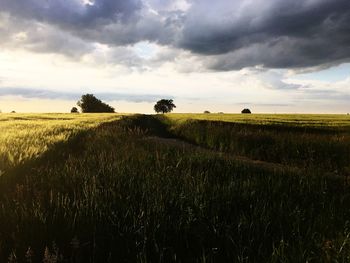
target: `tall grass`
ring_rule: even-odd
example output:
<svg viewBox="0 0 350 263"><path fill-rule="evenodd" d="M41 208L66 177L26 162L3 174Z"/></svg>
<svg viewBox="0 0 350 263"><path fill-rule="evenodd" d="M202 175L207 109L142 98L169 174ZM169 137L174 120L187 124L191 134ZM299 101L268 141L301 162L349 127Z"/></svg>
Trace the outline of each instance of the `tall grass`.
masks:
<svg viewBox="0 0 350 263"><path fill-rule="evenodd" d="M348 175L350 168L350 132L346 129L337 127L333 128L329 126L323 127L310 124L301 126L297 125L285 125L275 124L261 125L248 123L248 124L217 121L191 120L185 120L181 122L172 122L172 131L182 138L193 143L215 150L224 152L235 155L248 157L255 160L259 160L310 169L316 169L322 172L326 172L336 174Z"/></svg>
<svg viewBox="0 0 350 263"><path fill-rule="evenodd" d="M170 137L164 124L156 118L148 116L134 116L107 123L72 137L67 141L53 145L36 160L19 165L7 172L7 176L14 179L1 178L0 185L0 261L13 260L38 262L42 260L81 262L281 262L350 262L350 187L336 177L323 176L313 172L303 173L287 169L268 169L230 158L176 141L160 138L155 135Z"/></svg>
<svg viewBox="0 0 350 263"><path fill-rule="evenodd" d="M0 114L0 175L8 169L17 165L27 160L38 157L41 154L49 149L55 143L65 141L81 131L94 127L103 122L119 119L120 115L102 114L18 114Z"/></svg>
<svg viewBox="0 0 350 263"><path fill-rule="evenodd" d="M214 113L210 114L175 113L173 113L171 114L165 114L166 117L174 122L179 123L189 120L195 120L218 121L238 123L265 125L280 125L287 126L310 127L319 127L324 129L328 127L332 128L345 130L349 131L350 127L350 116L343 114L218 114Z"/></svg>

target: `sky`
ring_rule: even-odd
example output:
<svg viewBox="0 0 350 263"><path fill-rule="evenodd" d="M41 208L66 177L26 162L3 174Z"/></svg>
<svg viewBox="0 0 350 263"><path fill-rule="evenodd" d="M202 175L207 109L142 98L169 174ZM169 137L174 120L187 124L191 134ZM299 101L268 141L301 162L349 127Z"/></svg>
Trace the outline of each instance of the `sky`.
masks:
<svg viewBox="0 0 350 263"><path fill-rule="evenodd" d="M114 107L117 112L129 112L152 113L155 101L164 98L173 99L177 107L175 112L201 112L205 111L234 113L248 107L254 113L350 113L350 0L344 0L117 0L0 0L0 111L5 112L69 112L83 94L91 93Z"/></svg>

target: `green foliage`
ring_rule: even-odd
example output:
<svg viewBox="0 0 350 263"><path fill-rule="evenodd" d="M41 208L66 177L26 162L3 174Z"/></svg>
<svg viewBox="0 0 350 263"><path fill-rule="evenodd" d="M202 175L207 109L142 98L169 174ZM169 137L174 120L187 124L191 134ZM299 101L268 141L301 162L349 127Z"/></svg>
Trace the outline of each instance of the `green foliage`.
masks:
<svg viewBox="0 0 350 263"><path fill-rule="evenodd" d="M174 104L172 99L161 99L154 105L154 109L156 113L167 113L171 112L174 108L176 108L175 104Z"/></svg>
<svg viewBox="0 0 350 263"><path fill-rule="evenodd" d="M79 113L78 109L76 107L72 107L71 112L72 113Z"/></svg>
<svg viewBox="0 0 350 263"><path fill-rule="evenodd" d="M84 94L86 95L82 95L81 99L77 103L83 113L114 113L115 111L115 109L109 105L96 98L93 94Z"/></svg>
<svg viewBox="0 0 350 263"><path fill-rule="evenodd" d="M244 114L251 114L251 113L250 109L246 108L242 110L241 113Z"/></svg>
<svg viewBox="0 0 350 263"><path fill-rule="evenodd" d="M188 144L176 137L168 138L171 130L167 125L189 125L186 121L174 123L165 116L132 116L113 121L105 116L107 122L101 124L102 118L96 115L100 125L89 126L83 123L81 130L64 139L48 145L48 149L37 157L10 168L0 178L0 231L2 239L0 246L0 261L38 262L51 260L77 262L114 262L122 260L128 262L350 262L350 187L342 177L325 175L315 170L293 169L286 165L239 158L232 154ZM37 136L29 130L43 128L53 120L54 114L48 120L46 116L26 117L32 126L17 119L17 126L27 130L29 136ZM230 134L223 137L224 145L239 131L246 130L251 136L260 138L260 129L247 125L239 125L233 129L222 122L217 126ZM186 127L197 136L204 127L203 135L209 129L221 135L213 123L198 125L195 121L193 126ZM265 127L259 128L268 136L288 136L272 125L269 130ZM85 114L78 115L68 114L64 118L89 118ZM301 132L300 128L284 127L291 134ZM327 130L308 140L317 140L328 134ZM203 136L202 144L210 140L209 136ZM73 128L79 119L69 122ZM67 130L60 130L56 131L66 134ZM44 138L50 136L46 130ZM16 141L16 135L9 140ZM330 141L329 147L336 141Z"/></svg>

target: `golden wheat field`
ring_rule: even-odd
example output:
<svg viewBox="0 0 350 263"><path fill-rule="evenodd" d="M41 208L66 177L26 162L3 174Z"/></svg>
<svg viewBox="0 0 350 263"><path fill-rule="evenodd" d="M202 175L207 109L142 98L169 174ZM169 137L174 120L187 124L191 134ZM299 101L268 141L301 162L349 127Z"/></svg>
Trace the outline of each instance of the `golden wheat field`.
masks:
<svg viewBox="0 0 350 263"><path fill-rule="evenodd" d="M24 161L38 156L49 148L53 144L62 141L66 141L67 139L80 131L95 127L101 123L116 120L122 116L117 114L0 114L0 172L9 167L12 167Z"/></svg>
<svg viewBox="0 0 350 263"><path fill-rule="evenodd" d="M53 114L0 114L0 171L2 171L7 167L12 167L24 161L38 156L49 148L53 144L61 141L65 141L70 137L79 132L96 126L102 123L117 120L124 114ZM173 113L164 115L170 120L178 124L182 123L188 120L201 120L230 122L254 124L276 124L298 126L341 127L350 127L350 115L318 115L296 114L222 114L218 113L206 114L178 113Z"/></svg>
<svg viewBox="0 0 350 263"><path fill-rule="evenodd" d="M208 114L178 113L172 113L170 114L166 114L167 117L176 122L182 122L191 119L198 120L217 121L232 122L254 124L275 124L299 126L308 126L310 127L314 126L323 127L350 127L350 115L342 114L230 114L212 113Z"/></svg>
<svg viewBox="0 0 350 263"><path fill-rule="evenodd" d="M350 262L350 166L350 149L349 116L345 115L181 114L147 115L97 114L0 114L0 262L120 262L185 262Z"/></svg>

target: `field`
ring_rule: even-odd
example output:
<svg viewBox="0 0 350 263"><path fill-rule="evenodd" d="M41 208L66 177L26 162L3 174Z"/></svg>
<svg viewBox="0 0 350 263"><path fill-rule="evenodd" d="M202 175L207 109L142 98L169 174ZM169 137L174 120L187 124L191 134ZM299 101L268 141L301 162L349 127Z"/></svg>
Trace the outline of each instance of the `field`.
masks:
<svg viewBox="0 0 350 263"><path fill-rule="evenodd" d="M38 115L0 114L0 262L246 262L350 262L350 256L350 129L350 117L346 115L238 115L215 114L121 115L48 114Z"/></svg>
<svg viewBox="0 0 350 263"><path fill-rule="evenodd" d="M251 124L276 125L288 125L297 126L320 127L332 127L336 128L345 127L350 129L350 115L337 115L325 114L321 115L303 114L220 114L216 113L216 114L210 113L212 114L169 114L168 117L172 120L177 122L181 122L185 121L189 119L199 120L216 121L220 121Z"/></svg>
<svg viewBox="0 0 350 263"><path fill-rule="evenodd" d="M0 174L5 170L21 163L29 159L37 157L55 143L66 141L71 137L84 130L94 127L103 122L117 120L120 116L104 114L92 115L81 114L77 115L67 114L42 114L38 115L32 114L0 114Z"/></svg>

